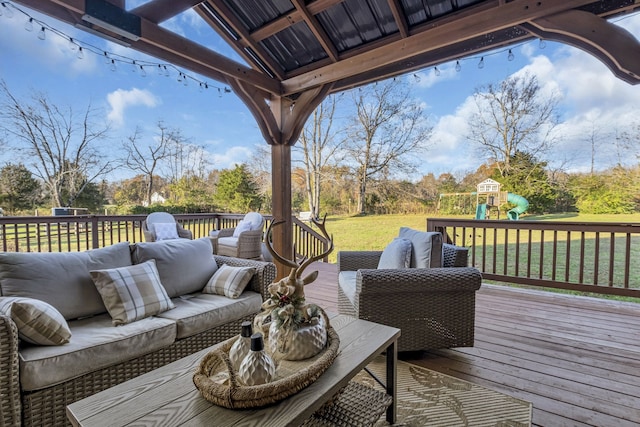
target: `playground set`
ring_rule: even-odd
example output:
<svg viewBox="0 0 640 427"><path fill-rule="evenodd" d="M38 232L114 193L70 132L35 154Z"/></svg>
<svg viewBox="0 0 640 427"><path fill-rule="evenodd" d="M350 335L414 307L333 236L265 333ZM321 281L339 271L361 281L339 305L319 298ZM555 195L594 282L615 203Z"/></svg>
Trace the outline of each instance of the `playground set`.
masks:
<svg viewBox="0 0 640 427"><path fill-rule="evenodd" d="M502 184L492 179L487 179L477 185L477 191L469 193L446 193L440 194L438 209L446 199L452 200L456 208L462 213L468 211L469 206L475 198L475 219L481 220L494 218L500 220L500 206L509 203L516 206L506 212L508 220L518 220L521 214L527 211L529 204L527 200L522 196L501 190Z"/></svg>

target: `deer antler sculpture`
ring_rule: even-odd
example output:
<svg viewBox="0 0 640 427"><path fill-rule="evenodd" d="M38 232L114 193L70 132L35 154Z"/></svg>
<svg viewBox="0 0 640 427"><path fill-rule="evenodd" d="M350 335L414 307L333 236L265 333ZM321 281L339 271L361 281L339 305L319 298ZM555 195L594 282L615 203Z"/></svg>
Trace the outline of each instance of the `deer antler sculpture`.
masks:
<svg viewBox="0 0 640 427"><path fill-rule="evenodd" d="M291 304L291 310L295 309L299 311L303 317L302 321L308 321L310 316L309 307L305 301L304 286L314 281L318 275L318 271L315 271L302 278L302 274L307 267L312 263L323 258L333 251L334 247L333 242L333 238L327 233L325 225L326 219L326 214L321 222L312 218L312 222L317 226L321 233L329 242L327 250L317 255L301 260L299 263L295 261L295 247L292 256L292 260L286 258L277 253L273 247L271 237L273 228L285 222L283 221L274 221L270 223L266 232L266 247L275 260L286 266L292 268L289 276L271 284L268 288L271 298L265 301L262 306L265 311L270 311L277 307L285 308Z"/></svg>

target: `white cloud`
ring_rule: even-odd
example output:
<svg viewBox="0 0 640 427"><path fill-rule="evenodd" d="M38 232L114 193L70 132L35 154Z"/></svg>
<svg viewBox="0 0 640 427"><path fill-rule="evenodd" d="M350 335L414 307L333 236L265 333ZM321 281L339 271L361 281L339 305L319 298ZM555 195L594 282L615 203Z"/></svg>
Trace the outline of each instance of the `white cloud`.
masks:
<svg viewBox="0 0 640 427"><path fill-rule="evenodd" d="M129 90L119 89L107 95L107 101L111 108L106 118L117 127L124 125L124 113L127 108L140 105L152 108L157 106L161 103L160 99L147 90L142 90L135 88Z"/></svg>
<svg viewBox="0 0 640 427"><path fill-rule="evenodd" d="M236 165L246 163L251 157L253 153L251 147L241 146L226 147L225 151L221 151L220 149L222 145L220 142L211 142L207 145L211 144L218 146L218 150L212 150L211 158L214 168L219 169L227 169L232 168Z"/></svg>

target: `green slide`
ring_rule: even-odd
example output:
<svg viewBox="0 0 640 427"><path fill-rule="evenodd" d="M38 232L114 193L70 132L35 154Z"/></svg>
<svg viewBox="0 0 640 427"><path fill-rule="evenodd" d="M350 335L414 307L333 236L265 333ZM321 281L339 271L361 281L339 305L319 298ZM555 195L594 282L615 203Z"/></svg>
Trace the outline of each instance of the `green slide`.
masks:
<svg viewBox="0 0 640 427"><path fill-rule="evenodd" d="M518 220L521 214L527 211L529 203L525 198L519 195L511 193L507 193L507 202L516 205L516 207L508 211L507 214L509 220Z"/></svg>

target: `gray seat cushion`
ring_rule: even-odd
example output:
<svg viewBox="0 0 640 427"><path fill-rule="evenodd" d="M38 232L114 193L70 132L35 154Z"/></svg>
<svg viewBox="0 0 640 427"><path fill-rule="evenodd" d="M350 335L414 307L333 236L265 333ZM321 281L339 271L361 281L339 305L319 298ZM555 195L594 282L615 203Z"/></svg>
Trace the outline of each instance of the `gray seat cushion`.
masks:
<svg viewBox="0 0 640 427"><path fill-rule="evenodd" d="M70 321L69 326L73 335L68 344L57 346L24 346L20 352L20 382L23 390L32 391L55 385L91 372L156 351L173 343L176 338L176 324L171 320L154 317L146 318L123 326L113 327L111 318L107 313L93 317Z"/></svg>
<svg viewBox="0 0 640 427"><path fill-rule="evenodd" d="M357 271L343 271L339 273L338 281L339 279L339 285L347 297L353 305L355 305L356 293L356 281Z"/></svg>
<svg viewBox="0 0 640 427"><path fill-rule="evenodd" d="M442 267L443 263L442 254L442 235L438 232L424 232L405 227L400 227L399 237L411 240L412 247L410 268L435 268Z"/></svg>
<svg viewBox="0 0 640 427"><path fill-rule="evenodd" d="M159 317L175 321L177 328L177 338L180 339L198 334L204 331L243 317L255 314L261 310L262 298L259 293L251 291L244 291L237 300L219 295L197 293L176 298L172 300L176 307L171 310L158 314ZM240 330L240 322L237 329Z"/></svg>
<svg viewBox="0 0 640 427"><path fill-rule="evenodd" d="M132 265L129 242L123 242L108 247L80 252L58 253L0 253L0 291L3 296L14 296L32 298L44 301L58 310L68 320L107 312L102 300L91 278L89 271L129 266Z"/></svg>

